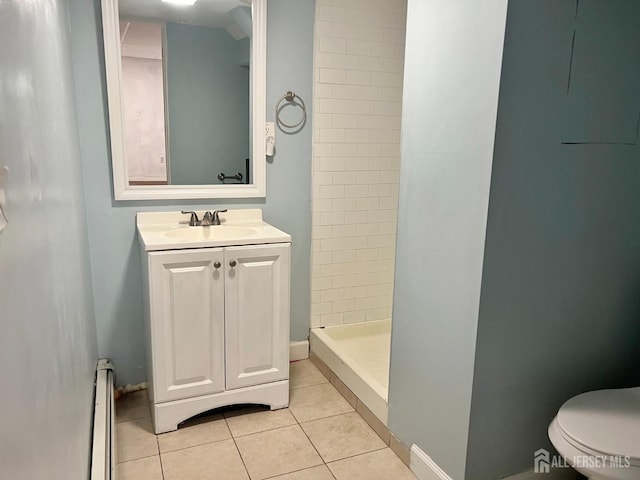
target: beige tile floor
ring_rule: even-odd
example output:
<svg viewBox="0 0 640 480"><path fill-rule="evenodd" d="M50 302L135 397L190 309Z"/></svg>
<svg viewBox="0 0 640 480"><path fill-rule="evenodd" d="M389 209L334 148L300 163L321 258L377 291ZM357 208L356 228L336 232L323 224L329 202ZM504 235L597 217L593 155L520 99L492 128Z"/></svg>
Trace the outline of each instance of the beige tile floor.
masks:
<svg viewBox="0 0 640 480"><path fill-rule="evenodd" d="M289 408L270 412L266 407L227 408L186 422L177 431L158 435L152 433L150 413L146 400L146 392L137 392L123 396L116 404L116 421L118 476L120 480L324 480L415 480L415 477L309 360L291 363L291 391Z"/></svg>

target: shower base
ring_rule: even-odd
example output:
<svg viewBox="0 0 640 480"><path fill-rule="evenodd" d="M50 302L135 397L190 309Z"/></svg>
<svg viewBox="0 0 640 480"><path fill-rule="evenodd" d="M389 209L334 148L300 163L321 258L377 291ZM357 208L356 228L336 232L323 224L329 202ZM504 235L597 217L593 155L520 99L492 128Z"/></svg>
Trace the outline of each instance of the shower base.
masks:
<svg viewBox="0 0 640 480"><path fill-rule="evenodd" d="M310 339L310 348L312 353L325 363L381 422L387 425L388 407L388 385L390 354L391 320L380 320L320 328L311 328Z"/></svg>

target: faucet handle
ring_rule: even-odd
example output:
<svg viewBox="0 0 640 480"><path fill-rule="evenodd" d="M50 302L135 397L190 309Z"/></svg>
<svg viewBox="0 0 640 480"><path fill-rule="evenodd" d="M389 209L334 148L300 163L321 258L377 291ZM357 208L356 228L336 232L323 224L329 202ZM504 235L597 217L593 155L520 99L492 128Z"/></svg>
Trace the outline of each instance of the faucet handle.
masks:
<svg viewBox="0 0 640 480"><path fill-rule="evenodd" d="M189 214L191 215L189 223L190 226L197 226L200 224L200 220L199 220L196 212L194 211L183 211L180 213L185 214Z"/></svg>
<svg viewBox="0 0 640 480"><path fill-rule="evenodd" d="M213 225L220 225L220 222L219 213L223 213L227 212L227 209L222 209L224 210L214 210L213 215L213 219L212 221Z"/></svg>

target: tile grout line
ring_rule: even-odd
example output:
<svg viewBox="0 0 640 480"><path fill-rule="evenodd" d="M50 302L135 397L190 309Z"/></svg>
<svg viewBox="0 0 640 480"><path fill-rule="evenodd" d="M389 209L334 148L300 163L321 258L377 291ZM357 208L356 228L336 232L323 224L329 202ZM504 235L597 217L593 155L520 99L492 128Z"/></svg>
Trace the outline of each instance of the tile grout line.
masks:
<svg viewBox="0 0 640 480"><path fill-rule="evenodd" d="M294 412L290 412L296 421L298 426L305 436L315 451L325 467L330 473L333 478L335 479L335 478L332 473L323 457L320 453L317 448L304 429L301 423L293 413Z"/></svg>
<svg viewBox="0 0 640 480"><path fill-rule="evenodd" d="M252 480L244 459L235 439L227 421L226 416L223 415L223 418L227 427L229 430L231 437L232 440L240 458L244 469L249 480Z"/></svg>

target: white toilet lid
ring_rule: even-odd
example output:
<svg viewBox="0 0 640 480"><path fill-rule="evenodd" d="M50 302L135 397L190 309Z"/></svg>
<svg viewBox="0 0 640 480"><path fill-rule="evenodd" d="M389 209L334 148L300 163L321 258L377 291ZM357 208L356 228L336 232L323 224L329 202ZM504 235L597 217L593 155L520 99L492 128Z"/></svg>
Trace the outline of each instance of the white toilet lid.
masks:
<svg viewBox="0 0 640 480"><path fill-rule="evenodd" d="M596 391L584 393L568 400L560 409L557 416L559 426L566 435L588 448L609 455L629 456L635 465L640 458L640 387L634 388Z"/></svg>

